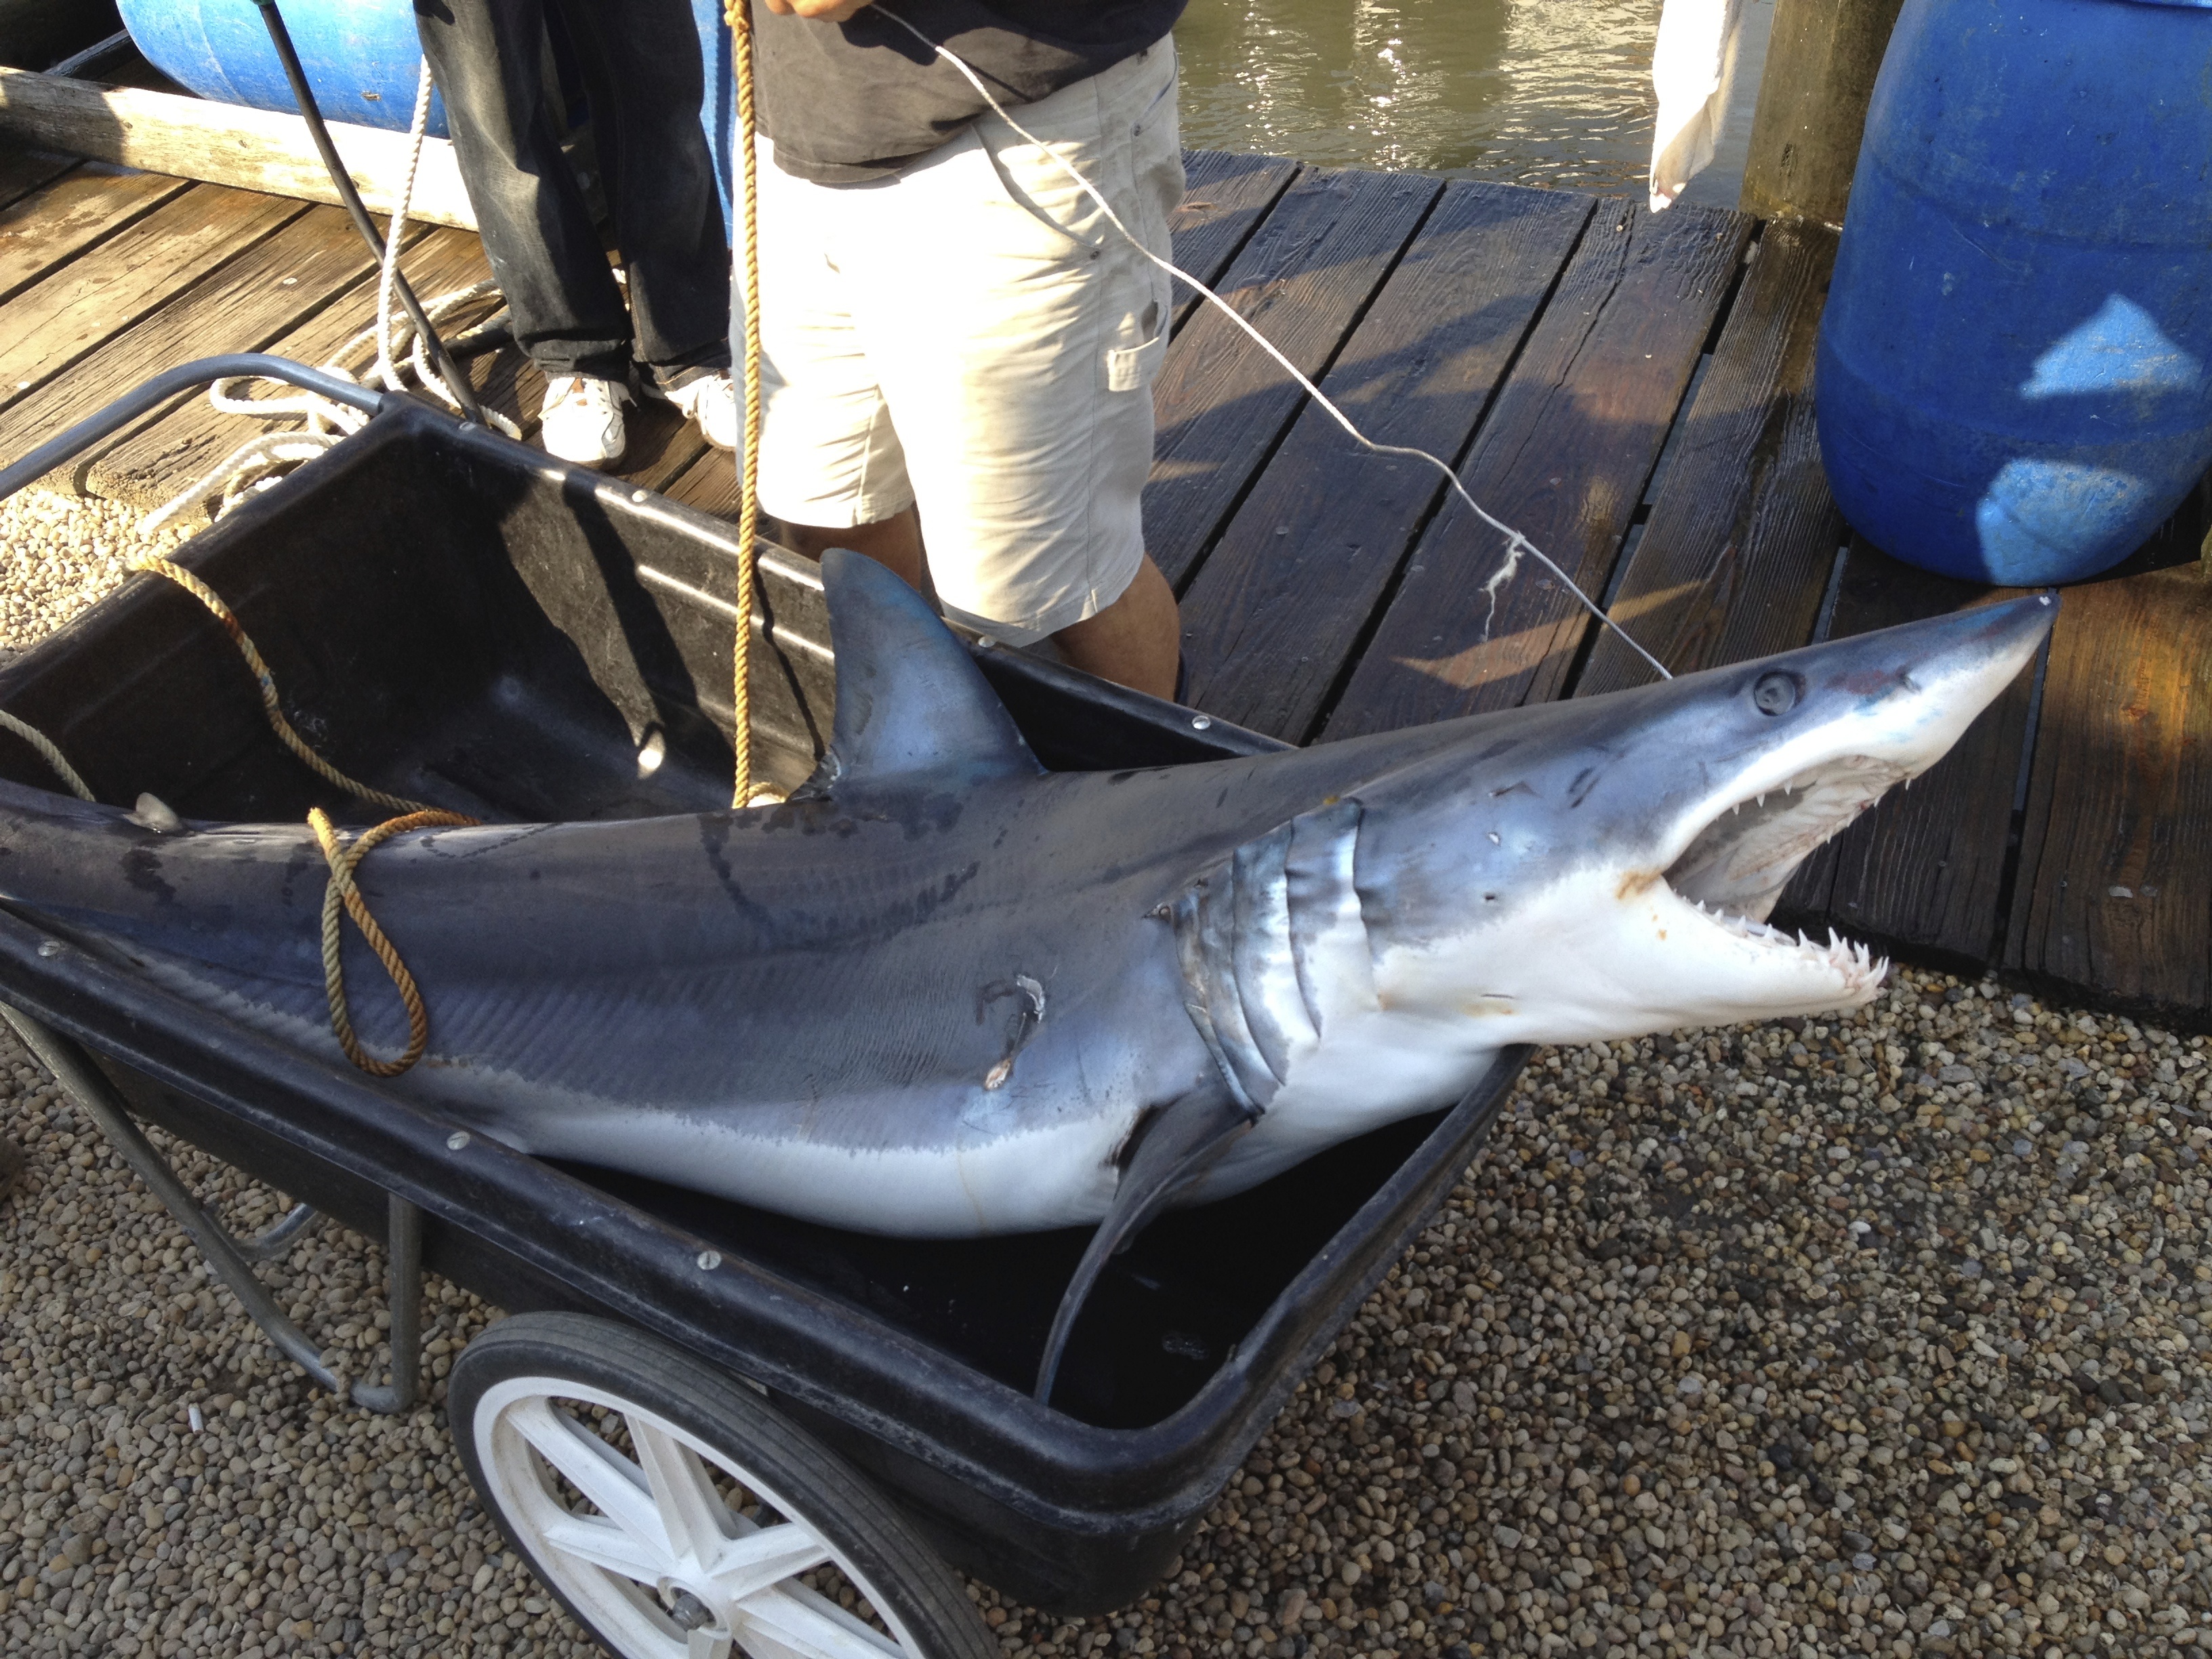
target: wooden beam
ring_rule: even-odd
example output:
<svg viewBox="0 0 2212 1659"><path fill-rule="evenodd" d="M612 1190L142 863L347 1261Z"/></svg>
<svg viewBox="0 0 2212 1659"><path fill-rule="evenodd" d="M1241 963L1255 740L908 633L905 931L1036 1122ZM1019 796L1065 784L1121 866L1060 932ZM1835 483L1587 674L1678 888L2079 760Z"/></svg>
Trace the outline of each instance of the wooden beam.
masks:
<svg viewBox="0 0 2212 1659"><path fill-rule="evenodd" d="M118 88L0 67L0 132L26 143L118 163L141 170L315 202L338 201L301 117L135 88ZM405 175L409 146L407 135L332 121L332 137L368 208L374 212L390 213ZM476 222L448 140L425 139L410 216L426 222L473 229Z"/></svg>
<svg viewBox="0 0 2212 1659"><path fill-rule="evenodd" d="M1857 157L1871 94L1902 0L1778 0L1740 197L1741 209L1760 218L1803 217L1840 228Z"/></svg>

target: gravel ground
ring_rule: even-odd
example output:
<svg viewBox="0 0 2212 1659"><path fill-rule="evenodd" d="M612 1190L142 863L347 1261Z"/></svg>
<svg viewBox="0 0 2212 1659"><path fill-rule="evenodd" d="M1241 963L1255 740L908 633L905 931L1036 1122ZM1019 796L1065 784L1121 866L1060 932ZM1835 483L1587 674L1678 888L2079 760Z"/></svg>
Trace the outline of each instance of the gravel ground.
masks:
<svg viewBox="0 0 2212 1659"><path fill-rule="evenodd" d="M1010 1659L1033 1654L1735 1656L2203 1652L2212 1648L2212 1467L2203 1452L2212 1397L2203 1381L2212 1069L2206 1041L2045 1007L1998 986L1904 972L1874 1007L1849 1019L1706 1031L1541 1056L1449 1204L1300 1391L1154 1597L1117 1618L1062 1623L978 1594ZM304 1386L197 1264L181 1234L12 1042L0 1039L0 1128L24 1147L28 1168L0 1208L0 1631L12 1655L580 1655L594 1652L510 1559L474 1502L444 1431L442 1383L404 1420L339 1408ZM114 575L124 517L33 502L0 510L9 555L0 640L19 645ZM380 1354L380 1261L333 1224L263 1272L283 1304L356 1370ZM183 1148L179 1168L241 1229L274 1218L277 1197ZM495 1311L434 1279L425 1327L434 1374ZM66 520L74 552L34 534Z"/></svg>
<svg viewBox="0 0 2212 1659"><path fill-rule="evenodd" d="M4 566L0 566L0 650L20 650L64 624L126 579L125 559L142 552L170 550L184 538L180 532L148 539L136 534L139 512L118 502L27 489L0 502L0 549L4 549Z"/></svg>

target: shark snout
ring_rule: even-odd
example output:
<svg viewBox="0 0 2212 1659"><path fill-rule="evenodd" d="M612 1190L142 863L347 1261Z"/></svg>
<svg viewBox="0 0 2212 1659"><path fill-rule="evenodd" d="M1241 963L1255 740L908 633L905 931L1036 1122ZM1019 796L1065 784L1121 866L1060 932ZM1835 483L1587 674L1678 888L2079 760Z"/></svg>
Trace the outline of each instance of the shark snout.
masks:
<svg viewBox="0 0 2212 1659"><path fill-rule="evenodd" d="M1868 719L1887 704L1903 705L1912 726L1929 722L1939 729L1955 725L1960 730L2000 694L2030 661L2057 621L2057 595L2046 592L1917 622L1790 654L1819 660L1809 678L1811 697L1835 701L1838 718L1850 711Z"/></svg>
<svg viewBox="0 0 2212 1659"><path fill-rule="evenodd" d="M1808 648L1745 666L1735 689L1735 726L1747 739L1726 759L1707 763L1705 788L1686 804L1658 861L1678 896L1762 921L1804 858L1898 784L1907 784L1936 763L2033 659L2057 616L2056 599L2042 594Z"/></svg>

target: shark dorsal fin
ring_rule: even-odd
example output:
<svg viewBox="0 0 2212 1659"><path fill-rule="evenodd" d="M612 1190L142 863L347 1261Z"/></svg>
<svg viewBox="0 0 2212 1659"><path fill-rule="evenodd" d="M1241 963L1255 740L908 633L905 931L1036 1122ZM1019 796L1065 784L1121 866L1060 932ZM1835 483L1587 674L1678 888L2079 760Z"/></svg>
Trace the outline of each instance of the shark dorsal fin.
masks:
<svg viewBox="0 0 2212 1659"><path fill-rule="evenodd" d="M836 702L832 746L808 792L839 795L873 784L934 780L965 783L997 776L1032 775L1043 771L1005 706L963 646L921 594L890 569L856 552L832 548L821 561L836 664Z"/></svg>

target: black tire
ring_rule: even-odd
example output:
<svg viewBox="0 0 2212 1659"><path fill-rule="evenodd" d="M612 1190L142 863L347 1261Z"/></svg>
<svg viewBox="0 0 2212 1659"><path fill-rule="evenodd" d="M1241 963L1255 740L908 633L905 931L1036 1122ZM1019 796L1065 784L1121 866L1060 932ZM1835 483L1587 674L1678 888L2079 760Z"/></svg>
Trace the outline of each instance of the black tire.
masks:
<svg viewBox="0 0 2212 1659"><path fill-rule="evenodd" d="M555 1492L541 1444L516 1424L543 1425L532 1400L562 1399L612 1412L626 1405L687 1436L702 1468L711 1461L778 1515L811 1532L857 1593L873 1606L904 1652L926 1659L997 1659L999 1650L958 1579L898 1511L839 1457L778 1413L754 1389L669 1344L609 1320L573 1314L526 1314L502 1321L472 1340L452 1368L448 1402L453 1433L471 1480L505 1537L580 1626L620 1659L660 1659L685 1650L641 1629L667 1601L647 1601L625 1574L544 1547L535 1522L550 1515L535 1494L515 1487L524 1461L533 1464L546 1493ZM732 1654L748 1652L744 1620L734 1617ZM787 1577L766 1595L811 1595ZM695 1620L708 1610L696 1600L684 1607ZM647 1433L629 1415L625 1432ZM583 1427L571 1409L568 1427Z"/></svg>

